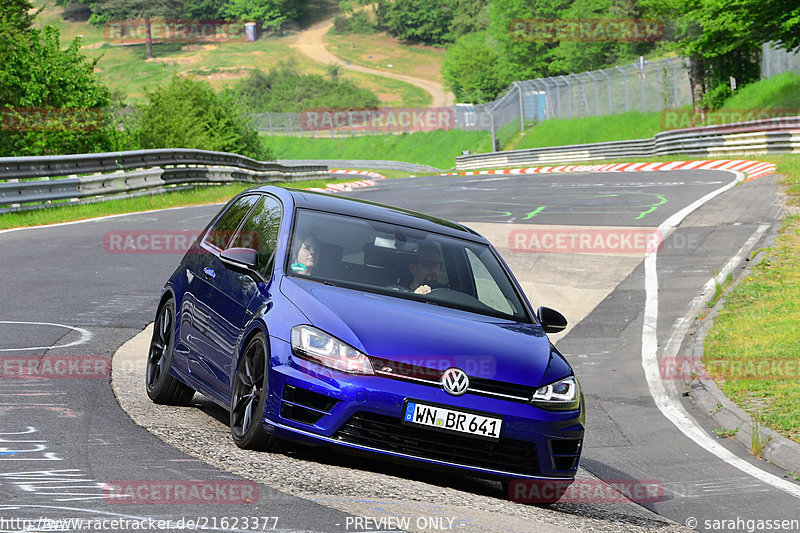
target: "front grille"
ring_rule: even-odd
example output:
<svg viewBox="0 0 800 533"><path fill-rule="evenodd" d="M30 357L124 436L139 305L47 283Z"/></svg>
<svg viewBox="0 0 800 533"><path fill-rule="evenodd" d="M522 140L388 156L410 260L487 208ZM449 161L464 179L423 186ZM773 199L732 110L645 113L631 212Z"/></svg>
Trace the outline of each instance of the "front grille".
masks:
<svg viewBox="0 0 800 533"><path fill-rule="evenodd" d="M370 413L359 412L349 419L333 436L340 441L423 458L443 461L460 465L512 472L527 475L541 475L541 470L535 444L528 442L502 438L497 442L489 441L404 425L399 420L392 417Z"/></svg>
<svg viewBox="0 0 800 533"><path fill-rule="evenodd" d="M443 370L380 358L372 357L372 363L376 374L382 377L415 382L424 385L440 388ZM536 388L528 386L469 376L470 385L466 392L476 395L507 400L522 403L529 403Z"/></svg>

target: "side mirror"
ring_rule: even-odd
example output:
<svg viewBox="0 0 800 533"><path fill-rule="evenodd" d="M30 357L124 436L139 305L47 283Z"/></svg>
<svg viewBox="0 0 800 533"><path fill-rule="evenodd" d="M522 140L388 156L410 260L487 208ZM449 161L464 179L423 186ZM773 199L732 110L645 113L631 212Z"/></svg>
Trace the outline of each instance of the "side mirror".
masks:
<svg viewBox="0 0 800 533"><path fill-rule="evenodd" d="M224 250L219 257L224 266L231 270L242 274L251 275L256 272L258 261L258 252L250 248L237 248L235 247Z"/></svg>
<svg viewBox="0 0 800 533"><path fill-rule="evenodd" d="M543 328L546 333L558 333L564 330L569 322L567 320L562 314L555 310L547 307L542 306L537 309L537 317Z"/></svg>

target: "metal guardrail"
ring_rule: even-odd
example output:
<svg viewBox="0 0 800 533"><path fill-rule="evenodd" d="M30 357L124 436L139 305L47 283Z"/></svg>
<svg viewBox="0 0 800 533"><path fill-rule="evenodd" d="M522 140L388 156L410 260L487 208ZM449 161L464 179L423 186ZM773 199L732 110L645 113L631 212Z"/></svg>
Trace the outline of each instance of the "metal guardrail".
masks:
<svg viewBox="0 0 800 533"><path fill-rule="evenodd" d="M713 157L773 153L800 153L800 117L781 117L733 124L676 130L658 133L651 139L632 140L497 152L456 157L456 170L466 170L530 165L546 163L567 163L571 162L681 154Z"/></svg>
<svg viewBox="0 0 800 533"><path fill-rule="evenodd" d="M226 183L231 182L260 183L328 178L328 167L322 163L293 165L259 161L236 154L188 149L161 149L108 153L53 156L0 158L0 180L8 180L0 183L0 213L39 207L41 203L62 200L78 201L87 198L194 183Z"/></svg>

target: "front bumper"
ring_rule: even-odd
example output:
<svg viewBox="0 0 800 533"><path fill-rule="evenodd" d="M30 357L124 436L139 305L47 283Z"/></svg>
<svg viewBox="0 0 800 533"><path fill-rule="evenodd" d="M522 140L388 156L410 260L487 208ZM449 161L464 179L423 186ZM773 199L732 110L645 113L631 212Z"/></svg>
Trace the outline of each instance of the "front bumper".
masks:
<svg viewBox="0 0 800 533"><path fill-rule="evenodd" d="M272 337L268 401L262 422L266 431L279 437L311 445L326 445L345 451L401 462L411 461L421 466L460 470L481 477L500 479L570 479L574 477L580 456L584 431L583 404L575 411L547 411L528 404L467 394L456 397L437 387L384 377L347 375L292 357L289 343ZM457 410L476 411L504 419L499 440L487 440L457 433L402 424L405 399L448 406Z"/></svg>

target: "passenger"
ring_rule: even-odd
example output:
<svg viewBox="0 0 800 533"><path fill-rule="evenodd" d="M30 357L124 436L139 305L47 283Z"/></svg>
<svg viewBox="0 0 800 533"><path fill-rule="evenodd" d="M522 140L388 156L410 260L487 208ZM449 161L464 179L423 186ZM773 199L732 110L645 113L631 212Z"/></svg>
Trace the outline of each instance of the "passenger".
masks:
<svg viewBox="0 0 800 533"><path fill-rule="evenodd" d="M429 294L433 289L445 287L438 282L438 274L442 264L440 258L439 252L435 245L431 243L420 243L418 253L416 260L409 265L409 269L413 276L412 280L409 287L414 293L421 294Z"/></svg>
<svg viewBox="0 0 800 533"><path fill-rule="evenodd" d="M295 236L293 243L293 250L292 257L294 261L290 266L291 270L300 275L309 275L313 273L314 268L318 266L319 262L319 241L312 233L304 231L300 231Z"/></svg>

